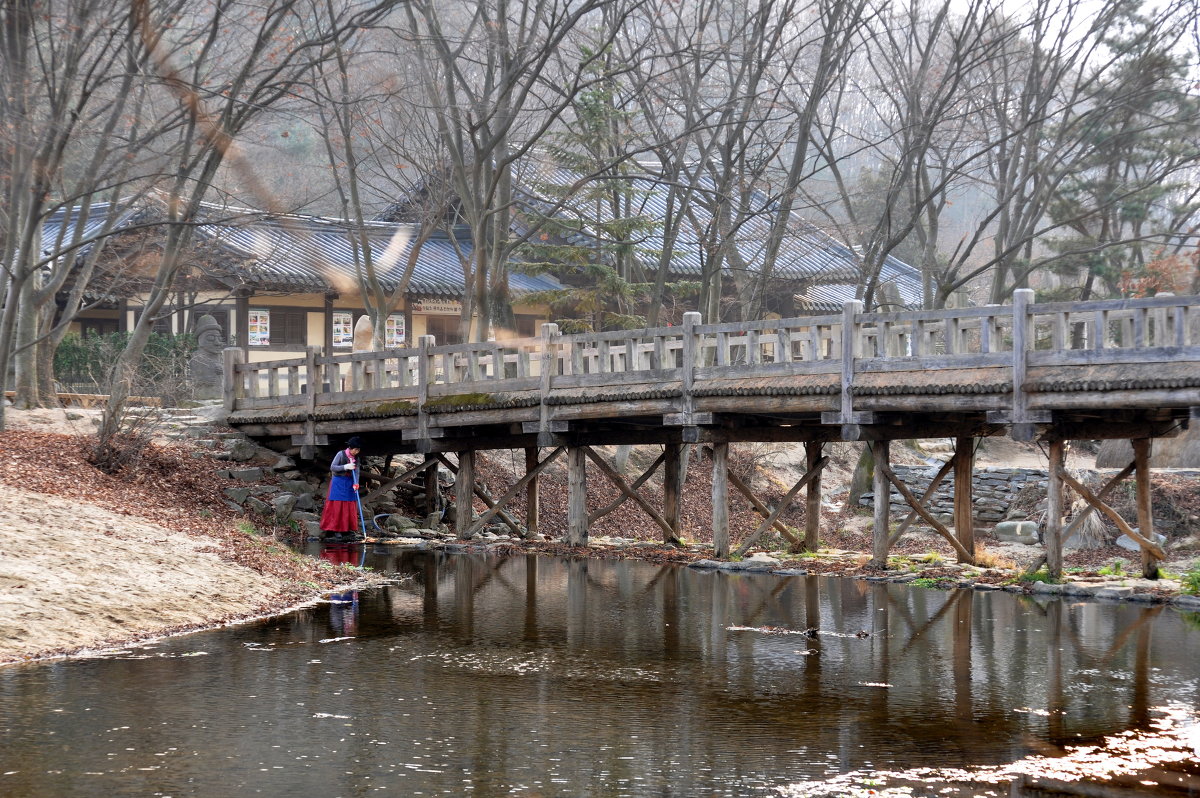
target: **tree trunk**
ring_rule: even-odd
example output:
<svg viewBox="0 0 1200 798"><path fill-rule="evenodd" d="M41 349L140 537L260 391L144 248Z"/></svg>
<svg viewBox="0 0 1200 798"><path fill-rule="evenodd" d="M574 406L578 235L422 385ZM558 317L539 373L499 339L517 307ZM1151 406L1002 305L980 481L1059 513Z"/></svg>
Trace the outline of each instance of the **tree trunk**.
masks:
<svg viewBox="0 0 1200 798"><path fill-rule="evenodd" d="M37 336L37 315L33 300L34 286L32 280L27 280L22 284L18 300L14 363L15 393L14 405L21 408L37 407L41 405L38 390L36 348L34 342Z"/></svg>

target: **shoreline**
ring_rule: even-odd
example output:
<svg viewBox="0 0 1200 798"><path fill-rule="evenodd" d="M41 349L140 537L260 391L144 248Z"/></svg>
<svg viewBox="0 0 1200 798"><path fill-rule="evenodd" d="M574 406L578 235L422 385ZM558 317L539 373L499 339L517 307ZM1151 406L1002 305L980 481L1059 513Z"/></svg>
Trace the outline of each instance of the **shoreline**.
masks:
<svg viewBox="0 0 1200 798"><path fill-rule="evenodd" d="M704 546L681 549L646 543L610 544L599 541L587 547L572 546L559 542L500 540L484 543L447 540L407 544L407 548L481 553L494 552L534 553L567 558L602 559L630 559L659 564L675 564L700 570L727 573L766 574L781 576L829 576L876 583L909 584L913 587L940 590L970 589L985 592L1004 592L1049 598L1135 603L1145 606L1168 605L1184 611L1200 612L1200 597L1181 593L1181 582L1171 579L1148 580L1128 574L1109 578L1085 576L1056 583L1019 579L1020 569L984 568L944 561L917 568L918 560L900 555L889 559L903 560L915 566L910 570L873 570L860 564L866 555L842 551L799 557L781 552L760 553L739 561L713 561ZM374 542L370 545L405 547L405 543Z"/></svg>
<svg viewBox="0 0 1200 798"><path fill-rule="evenodd" d="M49 650L17 659L0 659L0 669L23 665L40 665L59 660L85 659L109 656L128 648L133 648L169 639L277 618L300 610L326 603L328 595L345 591L378 588L395 580L377 579L367 579L336 585L304 600L267 608L247 615L227 618L217 621L201 621L196 623L137 633L130 637L105 640L84 646L59 650Z"/></svg>

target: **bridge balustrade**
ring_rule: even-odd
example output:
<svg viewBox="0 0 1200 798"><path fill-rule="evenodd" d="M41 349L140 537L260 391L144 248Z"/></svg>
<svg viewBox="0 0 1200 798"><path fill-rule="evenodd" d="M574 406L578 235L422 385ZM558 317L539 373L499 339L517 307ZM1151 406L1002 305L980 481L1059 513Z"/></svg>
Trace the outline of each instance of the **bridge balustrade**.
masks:
<svg viewBox="0 0 1200 798"><path fill-rule="evenodd" d="M680 326L580 334L558 334L556 325L545 325L540 337L438 346L431 336L421 337L418 347L327 355L314 348L300 358L247 363L240 349L227 349L227 405L233 410L304 405L317 406L378 398L417 403L448 396L651 383L797 374L842 374L844 385L863 372L952 368L1011 367L1016 385L1029 367L1200 359L1200 297L1160 295L1155 298L1031 304L1031 292L1021 291L1012 305L893 313L860 313L858 303L849 303L842 314L719 324L699 324L699 314L688 313Z"/></svg>

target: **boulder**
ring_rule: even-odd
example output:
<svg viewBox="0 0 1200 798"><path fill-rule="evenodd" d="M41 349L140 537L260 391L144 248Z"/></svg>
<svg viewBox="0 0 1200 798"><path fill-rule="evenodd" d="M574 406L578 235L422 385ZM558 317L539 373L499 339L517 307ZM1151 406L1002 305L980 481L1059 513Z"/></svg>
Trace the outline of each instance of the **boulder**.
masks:
<svg viewBox="0 0 1200 798"><path fill-rule="evenodd" d="M405 516L396 514L392 514L386 519L385 524L387 528L399 531L416 528L418 523Z"/></svg>
<svg viewBox="0 0 1200 798"><path fill-rule="evenodd" d="M284 491L298 495L306 493L311 494L315 493L317 488L304 480L293 479L291 480L282 480L279 484L279 488Z"/></svg>
<svg viewBox="0 0 1200 798"><path fill-rule="evenodd" d="M999 540L1003 541L1033 545L1037 543L1037 523L1030 521L1002 521L994 526L994 532Z"/></svg>
<svg viewBox="0 0 1200 798"><path fill-rule="evenodd" d="M240 505L246 501L249 496L250 492L249 488L245 487L230 487L223 490L223 495L235 503Z"/></svg>
<svg viewBox="0 0 1200 798"><path fill-rule="evenodd" d="M243 482L257 482L263 478L263 469L256 467L252 468L240 469L229 471L230 478Z"/></svg>
<svg viewBox="0 0 1200 798"><path fill-rule="evenodd" d="M226 459L235 462L244 462L253 459L257 456L259 450L257 446L249 441L245 440L239 440L234 442L221 459Z"/></svg>
<svg viewBox="0 0 1200 798"><path fill-rule="evenodd" d="M245 505L247 509L257 514L264 516L269 516L274 515L274 510L272 506L252 496L246 499Z"/></svg>
<svg viewBox="0 0 1200 798"><path fill-rule="evenodd" d="M296 499L294 509L303 510L311 510L315 508L316 504L314 496L312 493L301 493L295 497Z"/></svg>
<svg viewBox="0 0 1200 798"><path fill-rule="evenodd" d="M271 500L271 504L275 517L281 521L288 519L296 505L297 501L297 497L293 494L289 493L280 493Z"/></svg>
<svg viewBox="0 0 1200 798"><path fill-rule="evenodd" d="M1130 551L1141 551L1141 545L1126 535L1123 534L1117 538L1116 543L1120 547ZM1165 545L1166 541L1166 536L1155 532L1154 539L1160 547Z"/></svg>

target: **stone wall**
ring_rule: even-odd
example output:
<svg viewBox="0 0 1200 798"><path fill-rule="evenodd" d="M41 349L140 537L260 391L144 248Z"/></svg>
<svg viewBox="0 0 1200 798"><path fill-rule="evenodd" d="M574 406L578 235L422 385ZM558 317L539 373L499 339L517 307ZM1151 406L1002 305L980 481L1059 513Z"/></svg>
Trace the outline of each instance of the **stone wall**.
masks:
<svg viewBox="0 0 1200 798"><path fill-rule="evenodd" d="M992 525L1005 519L1014 498L1021 489L1032 484L1044 493L1047 481L1047 472L1042 469L991 467L976 469L973 476L974 517L977 524ZM941 466L913 466L895 465L892 470L918 498L922 496ZM954 498L954 478L951 472L942 481L927 506L935 517L944 523L952 522ZM893 488L890 495L891 515L895 518L903 519L911 509L898 491ZM874 506L874 493L866 493L859 502L865 506Z"/></svg>

